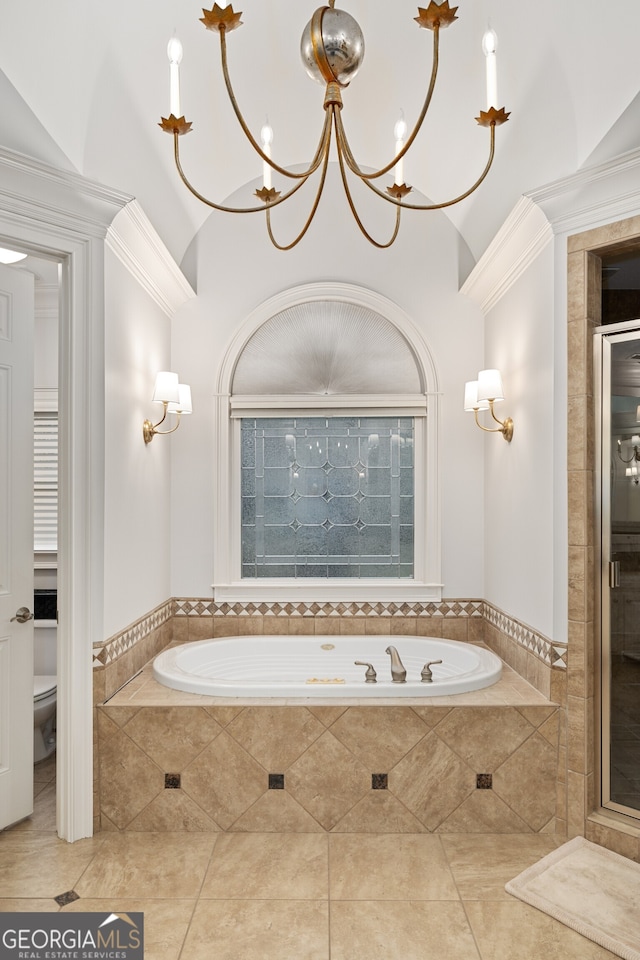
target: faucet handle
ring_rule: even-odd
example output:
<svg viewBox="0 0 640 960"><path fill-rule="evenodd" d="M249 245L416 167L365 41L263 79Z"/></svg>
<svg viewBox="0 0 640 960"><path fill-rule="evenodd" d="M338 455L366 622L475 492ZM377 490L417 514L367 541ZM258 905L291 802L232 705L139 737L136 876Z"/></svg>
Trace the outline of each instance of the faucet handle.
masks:
<svg viewBox="0 0 640 960"><path fill-rule="evenodd" d="M427 662L424 666L421 672L421 678L422 682L432 682L433 677L430 669L431 665L440 664L443 662L440 658L439 660Z"/></svg>
<svg viewBox="0 0 640 960"><path fill-rule="evenodd" d="M365 675L365 683L377 683L377 675L375 670L372 664L366 662L360 661L354 661L354 665L366 666L367 668Z"/></svg>

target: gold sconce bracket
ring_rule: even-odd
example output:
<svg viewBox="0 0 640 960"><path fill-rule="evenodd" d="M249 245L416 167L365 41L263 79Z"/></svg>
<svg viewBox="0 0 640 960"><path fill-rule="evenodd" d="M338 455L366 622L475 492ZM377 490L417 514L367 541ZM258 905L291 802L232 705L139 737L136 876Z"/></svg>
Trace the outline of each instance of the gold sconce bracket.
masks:
<svg viewBox="0 0 640 960"><path fill-rule="evenodd" d="M491 414L493 418L500 426L496 428L489 428L480 423L478 419L478 412L480 408L474 408L475 420L478 427L486 432L492 432L501 433L504 439L509 443L513 440L514 424L512 417L508 417L501 421L495 415L493 409L493 401L489 401Z"/></svg>

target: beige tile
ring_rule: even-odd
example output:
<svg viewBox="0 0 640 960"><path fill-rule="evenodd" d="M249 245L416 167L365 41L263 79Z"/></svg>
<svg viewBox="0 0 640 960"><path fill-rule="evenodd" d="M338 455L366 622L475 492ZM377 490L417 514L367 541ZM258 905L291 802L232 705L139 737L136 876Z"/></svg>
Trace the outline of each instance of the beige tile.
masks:
<svg viewBox="0 0 640 960"><path fill-rule="evenodd" d="M389 774L389 790L430 830L435 830L476 787L475 773L434 733L430 732L418 744Z"/></svg>
<svg viewBox="0 0 640 960"><path fill-rule="evenodd" d="M287 791L326 829L330 829L371 789L371 776L367 769L327 730L289 770L286 779Z"/></svg>
<svg viewBox="0 0 640 960"><path fill-rule="evenodd" d="M479 836L444 835L440 838L460 896L464 900L513 900L504 890L505 883L548 854L563 842L559 838L529 834L511 835L486 834Z"/></svg>
<svg viewBox="0 0 640 960"><path fill-rule="evenodd" d="M509 707L456 708L437 726L437 735L453 750L477 773L492 772L512 754L532 733L533 727L517 709Z"/></svg>
<svg viewBox="0 0 640 960"><path fill-rule="evenodd" d="M163 789L127 826L127 830L141 832L156 832L160 833L184 830L188 832L218 832L220 828L195 802L180 789Z"/></svg>
<svg viewBox="0 0 640 960"><path fill-rule="evenodd" d="M150 803L164 788L164 775L158 766L120 730L100 746L100 777L101 811L108 816L118 828L122 829Z"/></svg>
<svg viewBox="0 0 640 960"><path fill-rule="evenodd" d="M465 834L482 833L497 833L508 834L529 832L530 828L527 823L512 810L496 794L493 790L477 789L455 809L440 825L437 829L437 833L461 833Z"/></svg>
<svg viewBox="0 0 640 960"><path fill-rule="evenodd" d="M271 707L266 705L262 707L247 707L226 728L230 735L256 760L268 771L274 773L284 773L325 730L325 726L304 707Z"/></svg>
<svg viewBox="0 0 640 960"><path fill-rule="evenodd" d="M139 711L124 727L124 731L130 739L166 773L180 773L219 733L222 727L201 707L168 707L148 707Z"/></svg>
<svg viewBox="0 0 640 960"><path fill-rule="evenodd" d="M52 898L73 889L104 842L101 838L84 839L70 844L50 834L10 831L0 835L0 898Z"/></svg>
<svg viewBox="0 0 640 960"><path fill-rule="evenodd" d="M402 803L387 790L370 790L368 794L353 807L333 828L332 833L373 833L377 834L398 833L422 833L427 832L425 827Z"/></svg>
<svg viewBox="0 0 640 960"><path fill-rule="evenodd" d="M505 902L477 902L465 902L466 912L483 960L565 960L613 960L613 954L543 913L528 905L517 901Z"/></svg>
<svg viewBox="0 0 640 960"><path fill-rule="evenodd" d="M324 726L328 728L344 713L347 708L343 706L333 707L324 706L320 707L315 707L309 706L309 712L313 714Z"/></svg>
<svg viewBox="0 0 640 960"><path fill-rule="evenodd" d="M439 837L425 834L415 835L374 835L332 834L329 839L330 895L331 900L459 900L458 894Z"/></svg>
<svg viewBox="0 0 640 960"><path fill-rule="evenodd" d="M385 773L399 762L428 731L428 727L410 707L351 707L331 726L331 732L335 736L374 773Z"/></svg>
<svg viewBox="0 0 640 960"><path fill-rule="evenodd" d="M54 899L34 899L20 898L18 899L0 899L0 913L15 912L29 913L36 912L59 912L60 908Z"/></svg>
<svg viewBox="0 0 640 960"><path fill-rule="evenodd" d="M228 828L232 832L265 833L325 833L324 828L285 790L271 790L266 791L257 801Z"/></svg>
<svg viewBox="0 0 640 960"><path fill-rule="evenodd" d="M66 913L88 912L123 913L143 912L144 916L144 960L178 960L195 906L195 901L183 899L168 900L110 898L106 899L88 899L82 898L64 907L61 912Z"/></svg>
<svg viewBox="0 0 640 960"><path fill-rule="evenodd" d="M326 835L310 834L227 834L218 839L202 888L201 897L215 899L286 900L320 900L328 897L328 841Z"/></svg>
<svg viewBox="0 0 640 960"><path fill-rule="evenodd" d="M222 829L227 829L267 790L268 782L267 772L231 737L224 730L184 771L181 778L182 788Z"/></svg>
<svg viewBox="0 0 640 960"><path fill-rule="evenodd" d="M442 707L428 705L424 706L413 706L412 709L430 728L436 727L451 711L452 707Z"/></svg>
<svg viewBox="0 0 640 960"><path fill-rule="evenodd" d="M493 789L535 832L543 828L556 813L557 749L537 732L507 759L493 775Z"/></svg>
<svg viewBox="0 0 640 960"><path fill-rule="evenodd" d="M326 901L294 901L200 900L197 905L182 954L186 960L293 960L329 960L328 926L328 905Z"/></svg>
<svg viewBox="0 0 640 960"><path fill-rule="evenodd" d="M56 813L56 783L49 783L36 793L34 800L34 808L31 816L22 821L13 828L13 832L23 832L36 831L57 834Z"/></svg>
<svg viewBox="0 0 640 960"><path fill-rule="evenodd" d="M177 895L185 900L197 897L216 839L217 835L193 835L185 833L112 833L105 835L100 848L80 880L74 888L81 897L100 899L111 897L147 898L152 890L155 899L173 899Z"/></svg>
<svg viewBox="0 0 640 960"><path fill-rule="evenodd" d="M241 713L244 708L237 706L230 707L220 706L205 706L204 709L220 726L224 728L237 716Z"/></svg>
<svg viewBox="0 0 640 960"><path fill-rule="evenodd" d="M461 903L434 903L412 900L408 902L334 902L331 906L331 960L479 960L479 956Z"/></svg>
<svg viewBox="0 0 640 960"><path fill-rule="evenodd" d="M56 753L54 752L51 756L40 762L35 764L33 768L33 776L34 782L45 783L49 783L56 778Z"/></svg>

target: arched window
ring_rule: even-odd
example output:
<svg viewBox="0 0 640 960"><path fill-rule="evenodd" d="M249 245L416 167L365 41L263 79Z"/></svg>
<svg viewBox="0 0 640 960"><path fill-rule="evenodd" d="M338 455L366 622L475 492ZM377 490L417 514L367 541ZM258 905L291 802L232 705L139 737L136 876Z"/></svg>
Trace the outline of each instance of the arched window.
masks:
<svg viewBox="0 0 640 960"><path fill-rule="evenodd" d="M218 446L214 588L216 599L377 599L440 599L440 549L437 486L437 393L432 360L420 336L396 305L358 287L322 284L292 290L262 305L241 328L224 360L218 391Z"/></svg>

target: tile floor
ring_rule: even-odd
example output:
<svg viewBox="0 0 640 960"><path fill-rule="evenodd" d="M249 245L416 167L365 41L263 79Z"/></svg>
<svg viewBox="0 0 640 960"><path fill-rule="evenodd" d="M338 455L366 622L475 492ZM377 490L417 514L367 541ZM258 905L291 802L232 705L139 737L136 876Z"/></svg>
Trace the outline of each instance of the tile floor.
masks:
<svg viewBox="0 0 640 960"><path fill-rule="evenodd" d="M561 841L545 835L393 835L104 833L70 845L55 836L55 763L48 760L36 767L34 816L0 835L0 911L143 911L145 918L145 960L395 960L604 960L614 955L504 892L504 883L550 851ZM78 898L61 908L54 898L72 891Z"/></svg>

